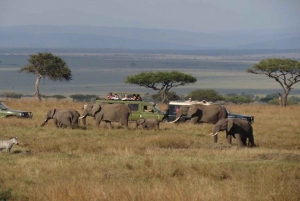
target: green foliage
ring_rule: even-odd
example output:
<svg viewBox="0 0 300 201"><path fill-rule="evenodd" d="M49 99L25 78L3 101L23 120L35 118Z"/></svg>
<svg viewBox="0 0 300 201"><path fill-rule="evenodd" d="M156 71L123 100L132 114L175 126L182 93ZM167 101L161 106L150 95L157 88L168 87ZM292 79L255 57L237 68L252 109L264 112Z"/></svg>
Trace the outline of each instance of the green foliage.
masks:
<svg viewBox="0 0 300 201"><path fill-rule="evenodd" d="M40 94L40 97L45 98L47 101L47 99L52 97L53 96L44 95Z"/></svg>
<svg viewBox="0 0 300 201"><path fill-rule="evenodd" d="M274 99L267 102L269 103L267 104L272 105L279 105L279 100L278 99ZM299 103L295 101L288 100L286 104L289 105L296 105Z"/></svg>
<svg viewBox="0 0 300 201"><path fill-rule="evenodd" d="M187 98L192 98L194 100L201 100L212 101L212 102L225 100L223 96L218 93L214 90L208 89L198 89L189 93L186 97Z"/></svg>
<svg viewBox="0 0 300 201"><path fill-rule="evenodd" d="M248 96L242 95L237 95L233 96L226 96L225 98L226 102L231 102L235 104L240 104L253 102L253 99L249 98Z"/></svg>
<svg viewBox="0 0 300 201"><path fill-rule="evenodd" d="M65 61L63 60L59 57L52 54L52 53L45 52L43 53L39 53L30 55L28 60L28 64L24 67L19 70L19 72L23 72L23 71L29 74L33 74L37 75L37 80L36 80L34 96L37 100L41 101L41 98L39 93L39 89L40 79L44 77L44 78L48 78L53 81L58 81L56 80L63 81L68 81L72 79L71 71L68 67Z"/></svg>
<svg viewBox="0 0 300 201"><path fill-rule="evenodd" d="M58 100L60 100L66 98L65 96L61 95L53 95L52 97Z"/></svg>
<svg viewBox="0 0 300 201"><path fill-rule="evenodd" d="M0 191L0 201L8 201L12 196L12 190L11 189L7 189L9 190Z"/></svg>
<svg viewBox="0 0 300 201"><path fill-rule="evenodd" d="M300 98L295 96L290 96L288 100L289 100L293 102L300 102Z"/></svg>
<svg viewBox="0 0 300 201"><path fill-rule="evenodd" d="M271 100L275 100L275 98L278 103L278 95L275 93L271 93L273 94L268 94L263 98L260 99L261 102L269 102Z"/></svg>
<svg viewBox="0 0 300 201"><path fill-rule="evenodd" d="M6 97L7 98L20 99L23 95L24 94L20 94L13 92L2 92L2 95Z"/></svg>
<svg viewBox="0 0 300 201"><path fill-rule="evenodd" d="M99 96L95 95L90 95L86 94L88 95L80 94L75 94L68 96L73 99L73 102L82 101L88 102L87 101L91 102L92 99L95 99Z"/></svg>
<svg viewBox="0 0 300 201"><path fill-rule="evenodd" d="M25 71L26 73L39 75L43 77L47 77L51 80L56 81L58 80L61 81L65 80L68 81L72 79L71 71L68 67L65 61L63 60L59 57L52 54L52 53L45 52L43 53L39 53L30 55L28 60L28 64L24 67L19 70L19 72Z"/></svg>
<svg viewBox="0 0 300 201"><path fill-rule="evenodd" d="M273 99L271 100L270 101L269 99L268 104L273 105L279 105L279 100L277 99L278 100Z"/></svg>
<svg viewBox="0 0 300 201"><path fill-rule="evenodd" d="M174 87L183 86L190 83L194 83L198 80L193 76L189 75L176 71L170 71L172 72L164 71L159 71L157 72L144 72L137 74L133 76L127 76L125 83L133 84L141 86L148 88L152 88L154 90L158 90L161 95L162 102L165 102L167 98L167 93L170 89Z"/></svg>
<svg viewBox="0 0 300 201"><path fill-rule="evenodd" d="M180 96L175 93L177 92L167 92L167 98L169 101L173 101L180 100L181 98ZM159 93L151 95L151 98L154 100L158 101L162 101L161 97Z"/></svg>

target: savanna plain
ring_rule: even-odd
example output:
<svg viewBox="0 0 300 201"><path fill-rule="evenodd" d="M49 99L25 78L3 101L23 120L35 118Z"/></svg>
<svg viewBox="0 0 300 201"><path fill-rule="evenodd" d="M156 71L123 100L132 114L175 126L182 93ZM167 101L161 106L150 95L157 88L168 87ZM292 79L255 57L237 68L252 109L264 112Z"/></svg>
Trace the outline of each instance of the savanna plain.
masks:
<svg viewBox="0 0 300 201"><path fill-rule="evenodd" d="M34 115L33 119L20 119L14 118L0 119L0 140L5 140L12 136L17 136L19 140L19 145L14 145L10 153L0 152L1 167L0 188L0 197L9 194L9 200L28 200L32 201L51 200L62 200L66 201L83 200L95 201L100 200L171 200L201 200L210 201L221 200L225 201L238 200L283 200L296 201L300 200L300 133L299 126L300 118L299 114L300 106L290 106L283 108L278 106L260 105L226 105L231 112L256 116L253 125L256 148L246 148L238 149L233 139L233 146L226 145L225 132L219 133L219 141L216 145L210 135L214 126L210 124L200 124L196 125L160 123L160 131L136 129L134 123L130 121L130 127L127 131L115 122L111 130L107 129L105 124L96 127L92 118L88 116L86 129L82 125L76 129L63 128L57 129L51 119L45 127L40 126L43 121L48 110L54 108L73 108L82 113L82 103L77 103L66 101L50 101L36 102L25 99L19 100L5 100L5 104L11 108L32 111Z"/></svg>

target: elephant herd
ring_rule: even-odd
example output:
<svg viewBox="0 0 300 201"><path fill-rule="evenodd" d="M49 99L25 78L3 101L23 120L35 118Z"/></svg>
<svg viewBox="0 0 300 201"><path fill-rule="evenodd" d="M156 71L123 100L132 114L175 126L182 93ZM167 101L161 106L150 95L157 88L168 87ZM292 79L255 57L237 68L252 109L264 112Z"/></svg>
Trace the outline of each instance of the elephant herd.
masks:
<svg viewBox="0 0 300 201"><path fill-rule="evenodd" d="M191 105L182 105L176 115L176 118L172 123L178 122L182 116L186 116L190 118L190 123L194 124L197 123L209 123L215 125L213 131L210 135L214 136L214 142L217 143L218 137L218 131L226 131L226 138L228 143L232 145L232 137L236 139L239 147L249 146L254 147L256 146L254 142L253 129L251 123L246 120L242 119L234 118L228 118L228 114L225 108L221 105L210 105L195 104ZM247 138L249 141L247 146Z"/></svg>
<svg viewBox="0 0 300 201"><path fill-rule="evenodd" d="M190 123L194 124L197 123L207 123L214 124L213 133L209 135L214 136L214 142L217 143L219 131L226 131L226 138L228 143L232 145L232 137L237 139L238 147L242 147L247 146L247 139L249 140L248 145L252 147L256 146L254 142L253 129L251 123L246 120L234 118L228 118L228 114L225 108L220 105L208 105L195 104L191 105L182 105L177 113L176 118L172 123L178 122L181 116L186 116L190 118ZM77 127L80 119L82 119L84 125L86 125L86 117L89 116L93 117L97 126L99 126L101 121L106 122L107 127L111 129L111 122L117 122L122 124L128 130L128 121L131 111L129 107L123 104L108 104L104 103L102 104L85 104L83 107L83 115L81 116L79 112L73 109L52 109L47 113L44 122L40 125L43 126L47 123L49 119L53 119L55 126L58 127L67 126L71 128ZM159 129L159 121L155 119L141 119L136 121L136 128L140 125L144 128L152 128Z"/></svg>
<svg viewBox="0 0 300 201"><path fill-rule="evenodd" d="M84 104L83 109L83 113L82 117L77 110L73 109L52 109L47 112L44 122L40 125L43 126L47 123L49 119L53 119L55 126L59 128L59 127L66 126L71 128L78 127L79 119L82 119L84 125L86 125L86 117L89 116L93 117L95 119L95 123L99 126L101 121L105 121L108 128L111 128L111 122L118 122L122 124L126 128L128 128L128 119L131 112L130 108L123 104Z"/></svg>

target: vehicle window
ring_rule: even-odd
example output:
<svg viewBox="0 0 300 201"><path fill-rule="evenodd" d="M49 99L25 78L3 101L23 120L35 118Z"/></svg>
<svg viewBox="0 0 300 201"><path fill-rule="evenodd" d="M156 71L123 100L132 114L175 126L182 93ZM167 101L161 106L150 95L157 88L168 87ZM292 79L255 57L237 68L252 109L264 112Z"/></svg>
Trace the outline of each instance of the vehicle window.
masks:
<svg viewBox="0 0 300 201"><path fill-rule="evenodd" d="M6 107L2 104L0 104L0 109L2 110L6 110L8 108Z"/></svg>
<svg viewBox="0 0 300 201"><path fill-rule="evenodd" d="M179 110L180 106L176 105L170 105L169 108L169 114L177 114L178 110Z"/></svg>
<svg viewBox="0 0 300 201"><path fill-rule="evenodd" d="M153 112L153 107L151 106L144 106L143 110L145 111L143 112Z"/></svg>
<svg viewBox="0 0 300 201"><path fill-rule="evenodd" d="M132 111L138 111L139 109L139 104L128 104L128 106L131 110Z"/></svg>

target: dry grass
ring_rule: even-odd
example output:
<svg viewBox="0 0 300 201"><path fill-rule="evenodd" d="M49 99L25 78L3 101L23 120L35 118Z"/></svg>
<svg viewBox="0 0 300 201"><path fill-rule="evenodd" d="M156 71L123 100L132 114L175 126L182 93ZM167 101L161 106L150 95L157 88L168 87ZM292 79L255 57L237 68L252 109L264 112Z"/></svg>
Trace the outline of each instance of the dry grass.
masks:
<svg viewBox="0 0 300 201"><path fill-rule="evenodd" d="M89 118L87 129L56 129L51 121L44 127L40 127L46 113L50 108L74 108L81 112L82 103L62 102L46 102L38 103L27 100L5 101L10 108L31 110L34 114L34 119L0 119L0 139L7 139L11 136L18 136L20 145L13 147L10 155L4 152L0 154L1 167L0 165L0 199L11 188L10 200L28 200L32 201L49 200L146 200L226 200L300 200L300 134L299 127L300 117L298 113L300 106L294 106L283 108L275 106L253 105L227 105L232 112L246 114L255 116L254 131L255 141L258 147L241 149L226 144L225 135L219 137L219 143L214 145L212 137L206 135L212 131L213 125L193 125L183 124L177 125L161 123L161 131L135 129L132 123L129 130L124 130L118 124L114 124L114 129L108 130L103 123L98 129L94 125L93 119Z"/></svg>

